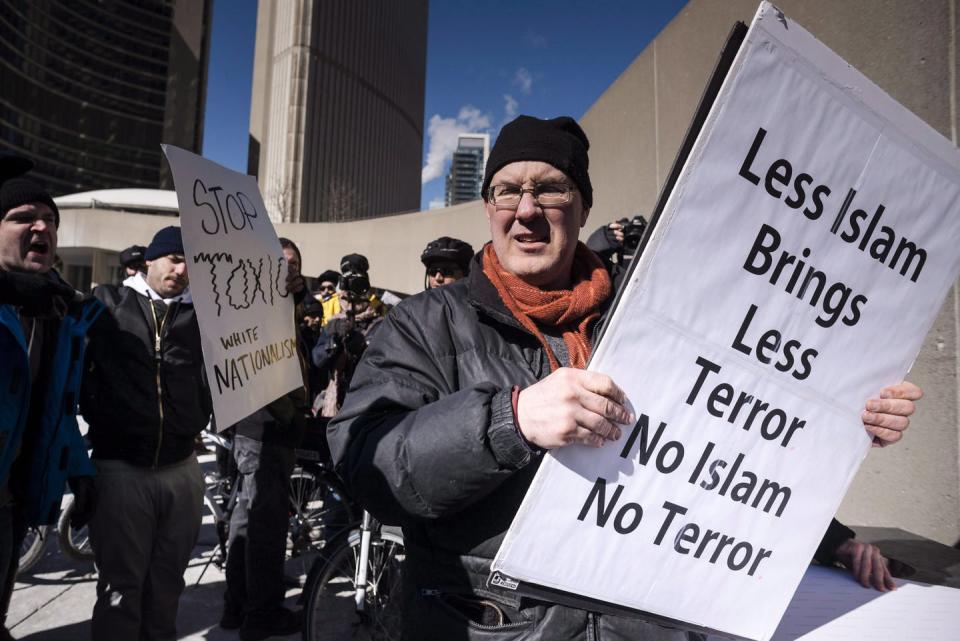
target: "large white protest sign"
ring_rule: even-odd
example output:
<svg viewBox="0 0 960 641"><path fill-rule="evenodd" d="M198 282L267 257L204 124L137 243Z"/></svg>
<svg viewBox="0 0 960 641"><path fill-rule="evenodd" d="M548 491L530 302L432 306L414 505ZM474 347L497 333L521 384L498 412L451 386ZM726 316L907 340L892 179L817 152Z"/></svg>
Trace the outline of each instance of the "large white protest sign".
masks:
<svg viewBox="0 0 960 641"><path fill-rule="evenodd" d="M860 417L865 401L906 374L960 266L960 162L955 148L773 7L764 4L758 12L589 367L609 374L626 392L638 419L618 441L598 450L577 446L562 448L545 459L495 561L495 582L506 586L517 580L750 639L770 638L870 444Z"/></svg>
<svg viewBox="0 0 960 641"><path fill-rule="evenodd" d="M275 231L266 211L255 179L233 171L175 146L164 145L163 149L170 165L177 193L191 291L202 335L202 348L218 429L224 429L288 392L303 385L297 350L292 297L286 290L287 266Z"/></svg>

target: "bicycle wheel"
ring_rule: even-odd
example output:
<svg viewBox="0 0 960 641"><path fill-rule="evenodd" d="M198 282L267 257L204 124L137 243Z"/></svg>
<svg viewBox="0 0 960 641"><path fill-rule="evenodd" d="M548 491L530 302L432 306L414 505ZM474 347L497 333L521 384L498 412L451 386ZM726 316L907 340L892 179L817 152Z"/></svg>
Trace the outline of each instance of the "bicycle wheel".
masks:
<svg viewBox="0 0 960 641"><path fill-rule="evenodd" d="M358 614L355 603L355 578L360 556L361 532L355 529L331 546L323 571L317 573L307 589L304 604L305 617L303 633L303 641L320 641L324 639L357 638L358 627L363 630L371 641L394 641L401 639L401 568L405 555L402 538L390 531L372 535L368 563L368 579L363 612Z"/></svg>
<svg viewBox="0 0 960 641"><path fill-rule="evenodd" d="M341 499L333 492L322 478L305 468L298 466L291 475L289 503L290 520L288 530L288 553L290 557L295 557L319 550L338 533L344 530L351 525L348 512Z"/></svg>
<svg viewBox="0 0 960 641"><path fill-rule="evenodd" d="M48 540L49 526L40 526L39 528L29 528L21 545L18 568L17 573L24 573L34 566L42 556Z"/></svg>
<svg viewBox="0 0 960 641"><path fill-rule="evenodd" d="M67 504L61 511L57 526L59 547L63 554L76 561L94 561L94 554L90 542L87 527L75 528L70 525L70 521L75 505L74 499L70 498Z"/></svg>

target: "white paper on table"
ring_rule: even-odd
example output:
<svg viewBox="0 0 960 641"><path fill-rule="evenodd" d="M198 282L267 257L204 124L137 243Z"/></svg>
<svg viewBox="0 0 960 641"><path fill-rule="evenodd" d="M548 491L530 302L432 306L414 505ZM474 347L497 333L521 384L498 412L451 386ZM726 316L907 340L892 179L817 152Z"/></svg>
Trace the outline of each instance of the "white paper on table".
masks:
<svg viewBox="0 0 960 641"><path fill-rule="evenodd" d="M898 590L885 593L863 587L847 572L833 568L810 567L805 575L771 641L862 641L955 641L960 635L960 589L896 579ZM724 641L723 637L711 635L707 641Z"/></svg>

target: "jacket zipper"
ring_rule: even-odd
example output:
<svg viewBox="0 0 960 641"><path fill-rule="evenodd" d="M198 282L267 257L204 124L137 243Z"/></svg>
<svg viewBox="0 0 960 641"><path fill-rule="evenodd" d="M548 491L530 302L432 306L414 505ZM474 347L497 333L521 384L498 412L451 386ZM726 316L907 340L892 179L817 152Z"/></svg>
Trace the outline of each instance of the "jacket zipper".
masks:
<svg viewBox="0 0 960 641"><path fill-rule="evenodd" d="M163 427L164 415L162 403L161 364L162 358L161 335L169 309L165 310L163 319L158 319L155 307L151 299L149 303L154 318L155 340L154 347L155 351L156 377L156 383L158 396L157 400L160 419L158 433L158 442L154 457L153 466L154 469L158 468L160 451L162 446L163 438Z"/></svg>

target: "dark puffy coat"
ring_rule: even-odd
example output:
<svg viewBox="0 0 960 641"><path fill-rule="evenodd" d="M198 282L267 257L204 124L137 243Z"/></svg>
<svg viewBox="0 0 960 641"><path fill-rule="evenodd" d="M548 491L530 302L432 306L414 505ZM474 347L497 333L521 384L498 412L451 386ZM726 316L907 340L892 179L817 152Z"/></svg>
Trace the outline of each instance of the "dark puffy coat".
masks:
<svg viewBox="0 0 960 641"><path fill-rule="evenodd" d="M204 372L199 329L193 304L172 302L161 328L159 356L155 351L155 321L149 298L126 286L103 285L94 289L94 296L108 308L89 331L89 342L81 398L81 412L90 426L88 436L93 446L93 458L123 460L138 466L160 467L184 460L193 453L194 439L208 423L212 405Z"/></svg>
<svg viewBox="0 0 960 641"><path fill-rule="evenodd" d="M500 603L523 624L505 627L503 636L488 636L494 631L486 627L479 638L525 639L578 638L598 638L681 639L698 636L639 620L597 615L568 608L546 608L521 599L514 592L487 585L490 565L542 459L517 434L510 397L513 386L527 387L550 374L550 365L539 341L512 318L476 259L469 275L458 282L408 298L392 310L373 339L357 369L341 411L331 422L327 433L334 462L356 499L381 520L402 525L408 554L403 573L409 599L404 620L417 619L407 630L408 638L461 638L464 630L478 629L443 601L416 598L421 595L467 594Z"/></svg>

